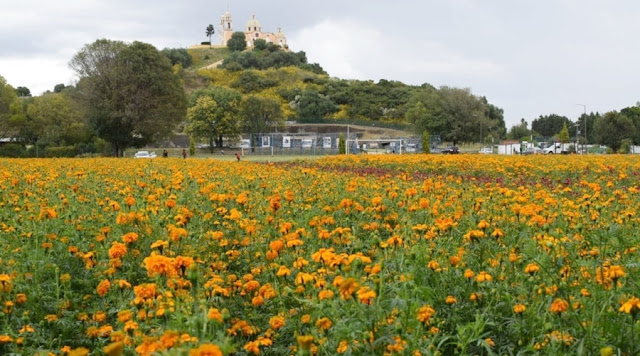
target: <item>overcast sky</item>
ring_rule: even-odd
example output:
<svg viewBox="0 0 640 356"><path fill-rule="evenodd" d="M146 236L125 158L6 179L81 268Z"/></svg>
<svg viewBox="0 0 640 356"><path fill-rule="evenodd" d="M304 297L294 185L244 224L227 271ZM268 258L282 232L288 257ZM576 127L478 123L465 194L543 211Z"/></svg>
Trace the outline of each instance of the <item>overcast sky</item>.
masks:
<svg viewBox="0 0 640 356"><path fill-rule="evenodd" d="M638 41L640 30L640 0L544 0L534 1L512 0L325 0L321 2L290 0L181 1L171 0L27 0L13 1L3 0L0 12L0 74L13 86L27 86L36 96L60 83L72 84L75 77L68 67L69 60L82 46L99 38L128 41L137 40L153 44L159 49L166 47L186 47L206 40L205 29L210 22L217 26L221 15L227 8L231 11L235 29L241 29L254 12L264 31L274 32L281 26L293 51L306 51L309 61L319 63L331 76L348 79L397 80L410 84L430 83L435 86L469 87L475 95L486 96L490 102L504 109L508 128L524 117L529 122L540 115L557 113L575 120L583 111L582 103L590 111L618 110L640 101L640 48Z"/></svg>

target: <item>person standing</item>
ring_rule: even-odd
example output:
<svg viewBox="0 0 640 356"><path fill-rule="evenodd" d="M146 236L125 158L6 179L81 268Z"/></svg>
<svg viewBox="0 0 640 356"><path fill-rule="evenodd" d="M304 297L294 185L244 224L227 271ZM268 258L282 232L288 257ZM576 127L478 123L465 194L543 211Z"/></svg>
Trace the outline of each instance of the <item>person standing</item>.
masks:
<svg viewBox="0 0 640 356"><path fill-rule="evenodd" d="M235 155L238 162L241 160L240 156L237 152Z"/></svg>
<svg viewBox="0 0 640 356"><path fill-rule="evenodd" d="M187 155L186 149L183 149L182 154L183 158L186 159Z"/></svg>

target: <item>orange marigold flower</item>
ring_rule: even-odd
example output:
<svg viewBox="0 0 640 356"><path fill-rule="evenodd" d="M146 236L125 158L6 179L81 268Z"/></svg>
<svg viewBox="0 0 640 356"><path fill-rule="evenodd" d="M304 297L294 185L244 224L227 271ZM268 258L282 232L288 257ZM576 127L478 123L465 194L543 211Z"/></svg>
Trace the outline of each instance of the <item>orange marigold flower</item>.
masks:
<svg viewBox="0 0 640 356"><path fill-rule="evenodd" d="M566 311L569 307L569 303L565 300L561 298L556 298L552 303L550 307L550 311L559 314Z"/></svg>
<svg viewBox="0 0 640 356"><path fill-rule="evenodd" d="M207 318L210 320L214 320L220 323L224 322L223 321L223 316L221 312L216 308L210 308L207 314Z"/></svg>
<svg viewBox="0 0 640 356"><path fill-rule="evenodd" d="M450 295L446 297L445 302L447 304L453 304L457 303L457 299L453 296Z"/></svg>
<svg viewBox="0 0 640 356"><path fill-rule="evenodd" d="M133 232L130 232L123 235L122 238L123 241L128 244L132 243L138 240L139 237L137 233Z"/></svg>
<svg viewBox="0 0 640 356"><path fill-rule="evenodd" d="M127 245L116 241L114 241L111 248L110 248L108 253L110 258L112 259L117 258L121 258L125 256L127 252Z"/></svg>
<svg viewBox="0 0 640 356"><path fill-rule="evenodd" d="M430 305L425 305L418 310L416 319L425 324L428 324L431 318L436 312Z"/></svg>
<svg viewBox="0 0 640 356"><path fill-rule="evenodd" d="M196 349L191 349L189 355L192 356L224 356L223 352L222 351L217 345L213 344L202 344Z"/></svg>
<svg viewBox="0 0 640 356"><path fill-rule="evenodd" d="M166 275L167 277L176 276L176 270L173 264L173 259L171 258L160 255L153 254L143 260L146 270L150 278L157 275Z"/></svg>
<svg viewBox="0 0 640 356"><path fill-rule="evenodd" d="M623 303L619 310L621 312L629 314L634 314L640 311L640 298L634 297L632 297Z"/></svg>
<svg viewBox="0 0 640 356"><path fill-rule="evenodd" d="M328 330L332 325L333 324L331 320L329 318L325 317L321 318L322 319L317 320L315 324L317 328L324 331L324 330Z"/></svg>
<svg viewBox="0 0 640 356"><path fill-rule="evenodd" d="M522 304L517 304L513 306L513 309L514 313L519 314L520 314L526 311L526 306Z"/></svg>
<svg viewBox="0 0 640 356"><path fill-rule="evenodd" d="M476 277L476 282L480 283L484 282L488 282L492 281L492 276L488 273L484 271L481 271Z"/></svg>
<svg viewBox="0 0 640 356"><path fill-rule="evenodd" d="M100 282L96 289L97 293L102 297L102 296L106 295L109 290L111 286L111 284L109 280L105 279Z"/></svg>
<svg viewBox="0 0 640 356"><path fill-rule="evenodd" d="M334 296L334 292L330 290L323 290L319 292L318 295L319 300L330 299L332 299Z"/></svg>
<svg viewBox="0 0 640 356"><path fill-rule="evenodd" d="M372 298L373 300L376 296L376 292L370 289L370 288L366 286L361 288L357 291L357 293L358 299L361 303L370 305L372 302Z"/></svg>
<svg viewBox="0 0 640 356"><path fill-rule="evenodd" d="M535 263L530 263L525 267L524 272L529 274L533 274L539 271L540 269L540 267Z"/></svg>
<svg viewBox="0 0 640 356"><path fill-rule="evenodd" d="M468 269L464 272L464 277L468 279L474 278L475 274L472 270Z"/></svg>
<svg viewBox="0 0 640 356"><path fill-rule="evenodd" d="M282 316L278 315L270 318L269 323L272 329L277 330L285 326L285 318Z"/></svg>

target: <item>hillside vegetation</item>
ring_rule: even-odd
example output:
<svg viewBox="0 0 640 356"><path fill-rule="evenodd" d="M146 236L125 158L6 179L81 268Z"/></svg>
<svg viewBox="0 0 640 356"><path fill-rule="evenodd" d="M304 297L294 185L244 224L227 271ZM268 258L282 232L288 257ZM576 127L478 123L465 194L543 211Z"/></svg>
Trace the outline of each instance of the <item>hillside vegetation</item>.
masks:
<svg viewBox="0 0 640 356"><path fill-rule="evenodd" d="M473 95L470 90L444 87L437 89L427 83L419 86L405 84L397 81L381 80L377 82L334 78L329 76L319 64L309 64L305 53L285 51L276 46L267 45L244 51L229 52L227 48L199 49L190 49L189 53L193 59L193 65L184 72L187 92L212 86L228 88L239 92L244 96L258 96L278 101L284 119L310 123L323 123L355 121L366 124L384 124L404 129L410 128L419 134L424 131L444 135L443 139L454 141L477 141L491 134L497 140L506 134L502 110L489 103L486 98ZM224 61L216 68L205 68L222 57Z"/></svg>

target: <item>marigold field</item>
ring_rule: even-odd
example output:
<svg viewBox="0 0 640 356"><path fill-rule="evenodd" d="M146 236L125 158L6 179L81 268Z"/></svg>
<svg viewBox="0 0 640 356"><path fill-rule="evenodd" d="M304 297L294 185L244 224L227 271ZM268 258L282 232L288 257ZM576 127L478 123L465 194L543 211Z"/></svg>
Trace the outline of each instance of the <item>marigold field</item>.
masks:
<svg viewBox="0 0 640 356"><path fill-rule="evenodd" d="M639 222L640 192L640 160L623 156L487 157L476 156L389 156L339 157L274 164L171 159L140 160L107 159L0 160L0 354L109 355L331 355L572 354L640 354Z"/></svg>

